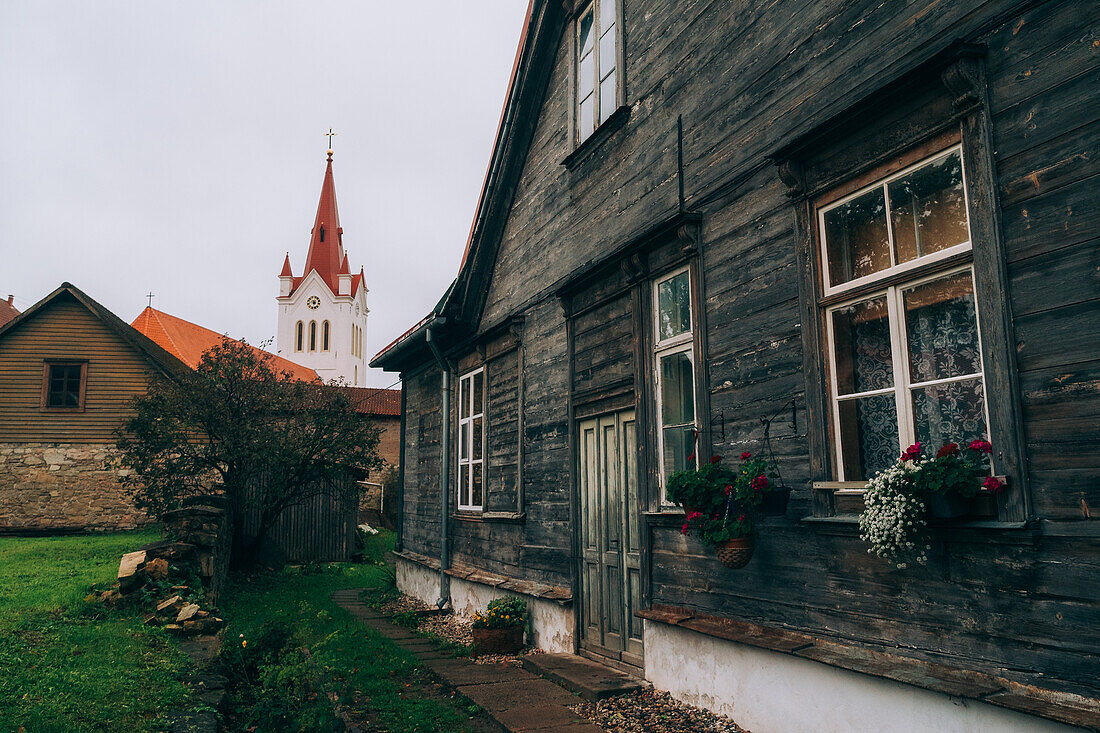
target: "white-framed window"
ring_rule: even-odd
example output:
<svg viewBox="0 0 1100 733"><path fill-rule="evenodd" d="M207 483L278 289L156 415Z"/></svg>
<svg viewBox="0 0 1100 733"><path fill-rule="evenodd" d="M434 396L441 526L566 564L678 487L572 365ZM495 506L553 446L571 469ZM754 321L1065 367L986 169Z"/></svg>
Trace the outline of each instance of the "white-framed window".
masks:
<svg viewBox="0 0 1100 733"><path fill-rule="evenodd" d="M654 280L652 296L654 307L654 373L658 443L658 454L663 500L667 478L672 472L699 465L696 448L698 428L696 412L694 348L694 319L692 311L691 274L686 266Z"/></svg>
<svg viewBox="0 0 1100 733"><path fill-rule="evenodd" d="M311 321L309 325L309 351L316 351L317 347L317 325L316 321Z"/></svg>
<svg viewBox="0 0 1100 733"><path fill-rule="evenodd" d="M575 24L576 63L575 74L575 97L576 143L582 142L619 107L619 43L618 0L594 0L591 4L577 16Z"/></svg>
<svg viewBox="0 0 1100 733"><path fill-rule="evenodd" d="M486 438L485 411L486 395L484 366L460 376L459 384L458 405L458 482L457 490L459 510L482 511L484 506L484 459Z"/></svg>
<svg viewBox="0 0 1100 733"><path fill-rule="evenodd" d="M302 321L298 321L296 325L295 351L301 352L303 349L303 331L304 327Z"/></svg>
<svg viewBox="0 0 1100 733"><path fill-rule="evenodd" d="M329 321L325 320L322 324L322 351L329 351L330 327Z"/></svg>
<svg viewBox="0 0 1100 733"><path fill-rule="evenodd" d="M972 265L957 262L972 248L962 150L956 145L818 209L817 222L824 264L822 269L825 297L852 291L852 297L825 307L833 444L839 481L864 481L895 462L901 450L916 442L934 451L947 442L965 443L988 435L983 363Z"/></svg>

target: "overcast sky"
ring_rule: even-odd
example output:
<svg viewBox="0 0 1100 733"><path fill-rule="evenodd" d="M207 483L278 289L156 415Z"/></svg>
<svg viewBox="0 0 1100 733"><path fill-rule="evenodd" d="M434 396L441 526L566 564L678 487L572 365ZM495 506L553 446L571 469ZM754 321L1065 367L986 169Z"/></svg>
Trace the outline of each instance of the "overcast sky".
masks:
<svg viewBox="0 0 1100 733"><path fill-rule="evenodd" d="M422 0L339 2L0 2L0 299L11 293L22 311L67 279L130 323L154 292L153 307L254 344L275 335L277 278L286 250L297 275L302 269L323 176L327 127L336 128L334 172L345 245L354 272L363 264L370 293L366 351L373 354L428 312L457 271L487 165L527 4L525 0ZM385 387L397 377L376 371L367 384Z"/></svg>

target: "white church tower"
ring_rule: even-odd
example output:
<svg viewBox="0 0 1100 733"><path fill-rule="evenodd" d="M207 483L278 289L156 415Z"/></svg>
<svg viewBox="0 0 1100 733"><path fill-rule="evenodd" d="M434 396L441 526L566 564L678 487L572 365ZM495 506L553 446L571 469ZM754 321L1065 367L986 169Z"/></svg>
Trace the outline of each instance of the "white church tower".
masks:
<svg viewBox="0 0 1100 733"><path fill-rule="evenodd" d="M350 385L359 385L365 382L366 361L364 350L367 315L366 289L362 267L359 274L351 275L348 258L343 248L332 170L332 150L329 149L322 190L302 276L294 276L287 252L279 278L277 349L280 356L314 369L325 382L342 378Z"/></svg>

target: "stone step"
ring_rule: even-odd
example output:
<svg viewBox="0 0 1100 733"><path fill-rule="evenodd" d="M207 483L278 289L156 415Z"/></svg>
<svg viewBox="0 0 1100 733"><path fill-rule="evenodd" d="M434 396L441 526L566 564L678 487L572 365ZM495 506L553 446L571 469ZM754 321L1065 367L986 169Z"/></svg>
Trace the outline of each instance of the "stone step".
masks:
<svg viewBox="0 0 1100 733"><path fill-rule="evenodd" d="M522 664L525 669L554 682L588 700L593 702L641 689L646 686L644 682L628 674L576 655L563 653L540 653L527 655L522 658Z"/></svg>

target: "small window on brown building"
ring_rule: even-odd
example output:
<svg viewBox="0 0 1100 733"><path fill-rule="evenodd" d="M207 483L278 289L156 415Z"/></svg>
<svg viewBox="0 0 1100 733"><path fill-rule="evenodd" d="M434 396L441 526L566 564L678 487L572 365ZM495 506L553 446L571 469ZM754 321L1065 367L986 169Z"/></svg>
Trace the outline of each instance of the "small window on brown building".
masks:
<svg viewBox="0 0 1100 733"><path fill-rule="evenodd" d="M82 410L84 406L86 362L73 362L46 362L44 366L44 380L42 400L42 407L49 409Z"/></svg>

